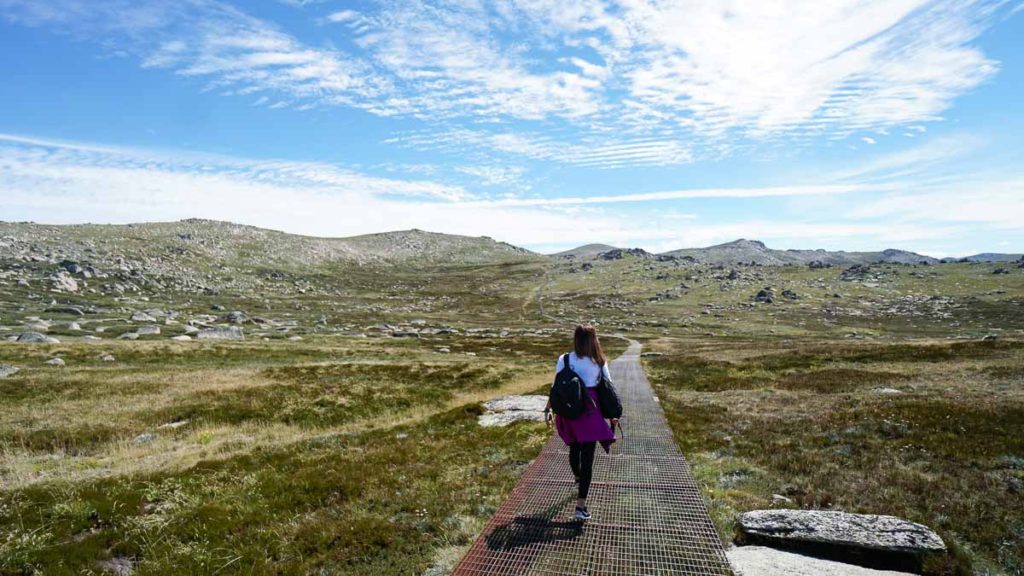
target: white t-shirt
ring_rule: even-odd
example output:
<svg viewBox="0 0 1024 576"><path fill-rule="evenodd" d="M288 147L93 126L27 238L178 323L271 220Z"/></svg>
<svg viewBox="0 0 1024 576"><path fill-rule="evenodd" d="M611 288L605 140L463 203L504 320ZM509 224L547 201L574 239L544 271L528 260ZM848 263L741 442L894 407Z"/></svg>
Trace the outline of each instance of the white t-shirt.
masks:
<svg viewBox="0 0 1024 576"><path fill-rule="evenodd" d="M589 357L578 358L574 352L569 352L569 360L570 368L580 377L587 388L592 388L597 387L599 371L602 371L606 377L610 382L611 378L607 363L601 368ZM556 374L563 369L563 359L564 355L558 357L556 365Z"/></svg>

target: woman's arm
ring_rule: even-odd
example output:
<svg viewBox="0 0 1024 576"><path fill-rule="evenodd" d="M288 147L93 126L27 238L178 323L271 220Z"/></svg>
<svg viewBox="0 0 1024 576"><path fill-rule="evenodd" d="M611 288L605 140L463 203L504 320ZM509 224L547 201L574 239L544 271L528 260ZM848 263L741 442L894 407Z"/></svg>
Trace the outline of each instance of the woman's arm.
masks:
<svg viewBox="0 0 1024 576"><path fill-rule="evenodd" d="M549 395L544 411L545 418L545 422L550 425L552 420L551 407L551 400ZM559 356L558 360L556 362L556 368L555 372L557 377L558 372L560 372L562 368L562 361L563 357ZM552 387L554 384L552 382Z"/></svg>

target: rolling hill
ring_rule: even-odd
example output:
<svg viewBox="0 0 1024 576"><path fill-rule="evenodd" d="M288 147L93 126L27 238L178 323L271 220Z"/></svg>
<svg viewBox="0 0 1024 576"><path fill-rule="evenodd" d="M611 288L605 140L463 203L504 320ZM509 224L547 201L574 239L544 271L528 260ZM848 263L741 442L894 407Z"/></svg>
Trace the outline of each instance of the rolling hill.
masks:
<svg viewBox="0 0 1024 576"><path fill-rule="evenodd" d="M605 244L595 243L588 244L572 249L552 254L550 256L557 257L593 258L602 253L617 249L617 247Z"/></svg>
<svg viewBox="0 0 1024 576"><path fill-rule="evenodd" d="M856 252L816 250L779 250L768 248L764 243L754 240L739 239L728 243L702 248L683 249L666 252L665 256L691 257L701 263L722 264L754 263L760 265L805 265L815 262L831 265L867 264L877 262L916 264L921 263L935 264L940 261L931 257L903 250L889 249L877 252Z"/></svg>

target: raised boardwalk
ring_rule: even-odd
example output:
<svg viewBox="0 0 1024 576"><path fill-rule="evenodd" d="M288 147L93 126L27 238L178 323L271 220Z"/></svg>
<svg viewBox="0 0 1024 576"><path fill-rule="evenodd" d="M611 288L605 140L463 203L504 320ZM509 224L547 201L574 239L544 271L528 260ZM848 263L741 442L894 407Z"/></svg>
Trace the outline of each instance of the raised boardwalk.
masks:
<svg viewBox="0 0 1024 576"><path fill-rule="evenodd" d="M626 411L622 420L625 436L613 445L610 456L598 448L588 506L594 518L584 523L573 520L576 489L568 463L568 450L555 433L454 571L458 576L541 575L732 575L720 541L684 457L673 440L668 424L639 363L640 344L633 342L623 355L610 363L611 372Z"/></svg>

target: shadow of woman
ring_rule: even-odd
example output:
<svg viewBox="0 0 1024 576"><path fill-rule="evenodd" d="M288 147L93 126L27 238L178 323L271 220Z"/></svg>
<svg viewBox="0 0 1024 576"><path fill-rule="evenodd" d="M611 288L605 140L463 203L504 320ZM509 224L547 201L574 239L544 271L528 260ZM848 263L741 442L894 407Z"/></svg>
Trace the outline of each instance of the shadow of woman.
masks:
<svg viewBox="0 0 1024 576"><path fill-rule="evenodd" d="M555 521L554 517L573 497L571 496L534 515L517 517L506 524L498 526L486 537L487 549L495 551L507 551L537 543L546 543L574 539L582 533L583 522L576 520Z"/></svg>

